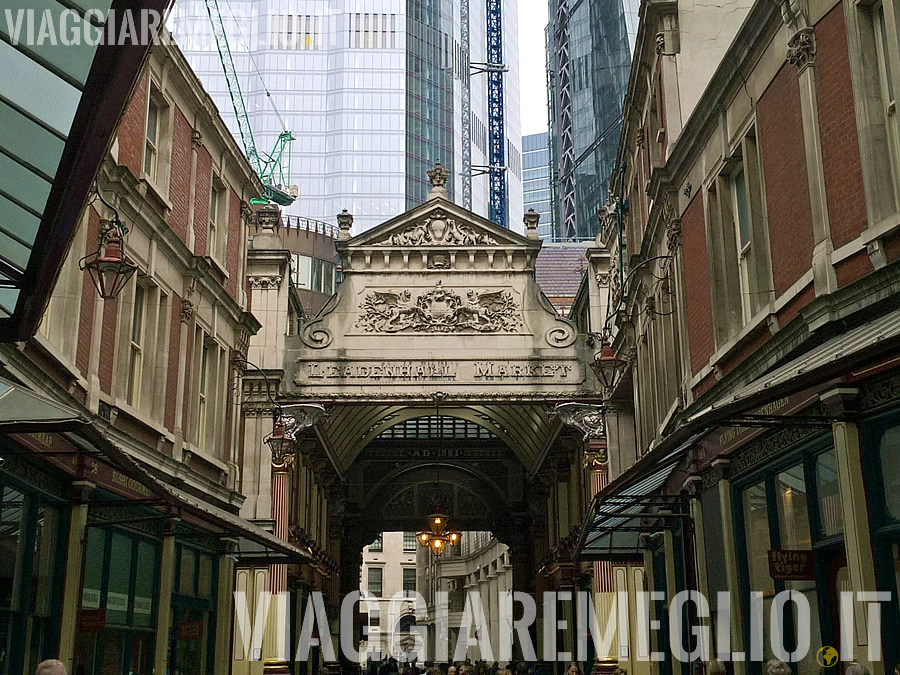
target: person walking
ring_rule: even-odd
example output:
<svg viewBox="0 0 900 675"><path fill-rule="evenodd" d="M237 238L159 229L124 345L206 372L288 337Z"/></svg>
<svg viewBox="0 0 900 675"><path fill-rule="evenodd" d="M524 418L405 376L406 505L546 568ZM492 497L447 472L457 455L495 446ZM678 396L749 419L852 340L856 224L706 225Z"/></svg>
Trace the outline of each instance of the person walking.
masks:
<svg viewBox="0 0 900 675"><path fill-rule="evenodd" d="M54 659L42 661L38 666L34 675L67 675L66 669L63 663Z"/></svg>

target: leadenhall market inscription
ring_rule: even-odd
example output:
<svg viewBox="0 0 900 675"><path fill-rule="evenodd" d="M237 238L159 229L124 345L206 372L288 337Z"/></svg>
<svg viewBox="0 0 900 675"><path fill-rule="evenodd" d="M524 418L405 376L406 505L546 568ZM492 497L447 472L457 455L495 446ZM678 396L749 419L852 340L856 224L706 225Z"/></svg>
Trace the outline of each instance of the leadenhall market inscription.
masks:
<svg viewBox="0 0 900 675"><path fill-rule="evenodd" d="M581 364L573 360L473 360L415 361L368 361L364 362L316 361L299 361L295 381L296 385L320 385L340 382L352 384L373 384L397 382L438 382L468 384L489 382L502 383L545 382L578 384L584 380Z"/></svg>

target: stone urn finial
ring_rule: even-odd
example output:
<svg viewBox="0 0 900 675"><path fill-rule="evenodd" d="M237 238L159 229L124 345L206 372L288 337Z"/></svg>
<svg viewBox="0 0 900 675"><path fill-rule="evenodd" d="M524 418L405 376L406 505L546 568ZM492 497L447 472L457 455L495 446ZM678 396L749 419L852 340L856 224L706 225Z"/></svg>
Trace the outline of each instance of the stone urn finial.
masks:
<svg viewBox="0 0 900 675"><path fill-rule="evenodd" d="M448 192L446 188L446 184L450 174L441 164L440 162L436 162L434 168L426 172L432 187L428 195L428 200L440 197L448 199Z"/></svg>
<svg viewBox="0 0 900 675"><path fill-rule="evenodd" d="M338 240L346 240L351 238L351 230L353 222L353 216L347 209L343 209L341 213L337 215L339 230Z"/></svg>
<svg viewBox="0 0 900 675"><path fill-rule="evenodd" d="M535 212L533 208L529 208L524 217L523 221L526 227L526 237L530 239L538 239L539 237L537 229L540 217L539 213Z"/></svg>

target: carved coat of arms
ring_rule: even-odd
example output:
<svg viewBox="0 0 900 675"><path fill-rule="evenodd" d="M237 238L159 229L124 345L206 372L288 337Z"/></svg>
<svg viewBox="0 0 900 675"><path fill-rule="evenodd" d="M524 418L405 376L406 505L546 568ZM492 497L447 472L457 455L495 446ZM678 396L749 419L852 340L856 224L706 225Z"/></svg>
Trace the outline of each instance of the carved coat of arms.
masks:
<svg viewBox="0 0 900 675"><path fill-rule="evenodd" d="M458 223L441 210L437 210L430 216L421 222L410 226L403 231L392 235L380 245L405 246L439 245L458 246L497 245L496 240L487 234L476 230L471 227Z"/></svg>
<svg viewBox="0 0 900 675"><path fill-rule="evenodd" d="M510 292L505 290L483 291L468 290L464 299L457 291L444 288L439 281L435 288L413 299L409 290L397 291L375 291L368 294L360 305L361 313L356 325L365 332L389 333L410 332L426 332L447 333L472 331L485 333L514 332L521 324L518 305Z"/></svg>

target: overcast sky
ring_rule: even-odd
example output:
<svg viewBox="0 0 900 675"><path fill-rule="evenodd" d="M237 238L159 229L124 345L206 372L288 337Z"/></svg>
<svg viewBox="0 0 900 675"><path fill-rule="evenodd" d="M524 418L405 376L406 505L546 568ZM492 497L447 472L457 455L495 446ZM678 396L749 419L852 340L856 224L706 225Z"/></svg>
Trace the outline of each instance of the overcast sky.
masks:
<svg viewBox="0 0 900 675"><path fill-rule="evenodd" d="M544 32L547 22L548 0L520 0L518 4L521 94L521 132L523 136L546 131L548 127L547 95L546 88L546 60Z"/></svg>

